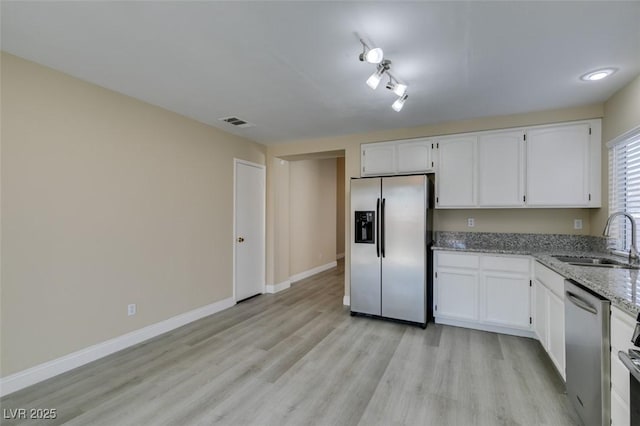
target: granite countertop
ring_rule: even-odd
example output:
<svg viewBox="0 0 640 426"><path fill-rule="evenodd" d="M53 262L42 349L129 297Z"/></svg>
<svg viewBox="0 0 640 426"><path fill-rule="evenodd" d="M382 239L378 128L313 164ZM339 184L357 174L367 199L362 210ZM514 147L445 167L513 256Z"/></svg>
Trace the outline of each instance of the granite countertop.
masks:
<svg viewBox="0 0 640 426"><path fill-rule="evenodd" d="M559 255L583 257L597 256L625 262L626 259L608 254L606 239L599 237L565 235L474 233L452 232L438 232L432 250L439 250L474 252L515 255L528 255L566 278L571 279L600 295L610 300L613 305L635 317L640 313L640 269L618 269L571 265L556 259L551 255Z"/></svg>

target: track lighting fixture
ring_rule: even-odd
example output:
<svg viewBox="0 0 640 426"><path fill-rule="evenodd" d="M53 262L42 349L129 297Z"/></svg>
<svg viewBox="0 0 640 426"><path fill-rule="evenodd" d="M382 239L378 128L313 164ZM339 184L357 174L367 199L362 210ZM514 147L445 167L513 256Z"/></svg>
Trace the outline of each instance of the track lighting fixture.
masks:
<svg viewBox="0 0 640 426"><path fill-rule="evenodd" d="M389 77L389 81L385 87L398 96L397 100L392 104L392 108L396 111L401 111L407 98L407 85L399 82L390 72L391 61L383 58L383 53L381 48L370 48L361 38L360 41L363 47L363 51L359 56L360 61L374 64L378 64L375 72L366 80L366 84L373 90L377 89L382 79L385 74Z"/></svg>
<svg viewBox="0 0 640 426"><path fill-rule="evenodd" d="M407 98L408 98L408 96L405 92L405 94L401 96L393 103L391 107L397 112L401 111Z"/></svg>
<svg viewBox="0 0 640 426"><path fill-rule="evenodd" d="M391 62L387 60L383 60L378 66L376 71L367 79L366 84L371 88L375 90L378 86L382 78L383 74L389 70Z"/></svg>
<svg viewBox="0 0 640 426"><path fill-rule="evenodd" d="M363 46L363 52L359 56L360 61L365 61L369 63L376 64L380 64L383 60L383 50L380 48L370 48L361 38L360 41Z"/></svg>
<svg viewBox="0 0 640 426"><path fill-rule="evenodd" d="M406 93L407 89L407 85L406 85L393 80L395 80L389 73L389 81L386 86L386 88L390 90L398 96L402 96Z"/></svg>

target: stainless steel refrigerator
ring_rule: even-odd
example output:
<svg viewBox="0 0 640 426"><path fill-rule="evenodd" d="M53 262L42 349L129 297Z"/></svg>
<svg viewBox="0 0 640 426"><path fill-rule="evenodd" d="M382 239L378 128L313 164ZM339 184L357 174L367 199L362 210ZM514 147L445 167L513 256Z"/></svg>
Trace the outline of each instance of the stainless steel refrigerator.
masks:
<svg viewBox="0 0 640 426"><path fill-rule="evenodd" d="M350 302L352 315L361 314L417 323L423 327L433 318L432 307L432 254L430 249L432 242L432 228L433 184L429 174L375 178L355 178L351 180L351 206L352 230L351 237Z"/></svg>

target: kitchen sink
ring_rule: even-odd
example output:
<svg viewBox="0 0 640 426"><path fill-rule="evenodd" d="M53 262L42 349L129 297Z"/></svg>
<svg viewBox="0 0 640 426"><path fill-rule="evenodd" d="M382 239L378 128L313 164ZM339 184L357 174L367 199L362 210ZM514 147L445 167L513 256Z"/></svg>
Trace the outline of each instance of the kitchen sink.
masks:
<svg viewBox="0 0 640 426"><path fill-rule="evenodd" d="M632 265L622 262L603 257L582 257L568 256L554 255L553 257L558 260L572 265L579 266L596 267L618 269L640 269L640 265Z"/></svg>

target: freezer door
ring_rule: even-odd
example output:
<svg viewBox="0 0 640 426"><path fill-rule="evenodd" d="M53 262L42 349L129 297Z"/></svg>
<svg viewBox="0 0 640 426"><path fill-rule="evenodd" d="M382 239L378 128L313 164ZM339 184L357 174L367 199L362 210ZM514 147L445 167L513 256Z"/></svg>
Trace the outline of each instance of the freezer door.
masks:
<svg viewBox="0 0 640 426"><path fill-rule="evenodd" d="M350 303L352 312L375 315L381 315L380 270L380 259L379 255L380 245L378 231L380 204L381 178L368 178L364 179L351 179L351 237ZM362 212L374 212L373 240L365 242L356 242L357 227L360 222Z"/></svg>
<svg viewBox="0 0 640 426"><path fill-rule="evenodd" d="M381 233L382 273L382 316L397 319L421 323L426 323L426 253L427 177L423 176L403 176L384 178L382 182Z"/></svg>

